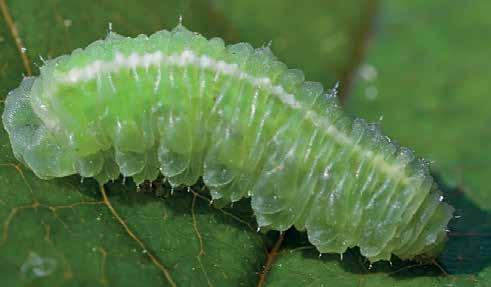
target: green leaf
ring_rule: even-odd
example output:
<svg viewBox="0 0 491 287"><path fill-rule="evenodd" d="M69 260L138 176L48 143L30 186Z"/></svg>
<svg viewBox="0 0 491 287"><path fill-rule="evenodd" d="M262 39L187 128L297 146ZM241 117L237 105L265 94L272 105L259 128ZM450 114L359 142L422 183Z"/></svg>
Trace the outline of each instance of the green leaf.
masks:
<svg viewBox="0 0 491 287"><path fill-rule="evenodd" d="M356 250L351 250L340 259L338 255L325 255L320 258L301 232L289 231L278 251L267 255L277 238L277 233L258 234L247 199L223 210L208 206L207 193L196 186L189 192L185 189L172 192L168 186L159 183L138 191L131 181L109 184L104 194L93 180L86 179L82 184L77 176L47 181L39 180L13 157L6 132L0 130L0 278L3 286L170 286L174 281L177 286L255 286L268 259L274 259L265 277L267 286L484 286L491 276L489 265L490 244L483 235L490 228L482 221L489 220L490 194L478 187L484 186L484 175L490 173L484 151L489 151L489 118L485 104L486 76L490 66L476 28L462 23L479 21L483 34L489 26L479 12L485 10L486 1L478 0L484 7L473 7L464 20L455 21L466 4L450 4L442 1L426 12L424 4L414 3L405 11L405 4L382 3L373 45L366 60L380 73L375 83L379 95L376 101L367 100L365 94L367 83L360 79L350 98L349 109L374 120L383 112L385 129L404 144L415 148L419 153L437 160L437 171L446 183L451 202L461 209L463 218L454 222L453 231L463 234L476 231L477 237L453 237L440 262L452 275L445 277L437 266L394 261L392 267L387 263L375 264L371 269ZM210 37L220 36L228 43L243 41L258 46L271 44L276 55L290 66L304 70L308 79L320 81L329 87L348 76L356 64L356 56L360 43L360 31L364 31L366 10L374 1L313 1L305 5L293 0L187 1L172 0L122 1L0 0L2 12L8 9L27 51L26 55L34 75L42 62L38 57L51 58L72 51L106 35L109 21L116 32L131 36L175 27L181 14L186 27ZM8 91L16 87L26 72L18 47L12 37L15 33L4 14L0 21L0 93L3 99ZM418 54L430 63L423 68L417 64ZM398 54L410 54L405 62L398 61ZM424 114L424 108L447 112ZM436 132L445 135L435 139Z"/></svg>

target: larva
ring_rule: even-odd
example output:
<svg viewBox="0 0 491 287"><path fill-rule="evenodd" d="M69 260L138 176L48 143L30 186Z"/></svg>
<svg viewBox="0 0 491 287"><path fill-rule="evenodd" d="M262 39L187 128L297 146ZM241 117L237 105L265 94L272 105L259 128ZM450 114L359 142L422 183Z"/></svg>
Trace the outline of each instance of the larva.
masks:
<svg viewBox="0 0 491 287"><path fill-rule="evenodd" d="M39 76L25 78L17 88L8 94L2 119L10 138L14 155L42 179L61 177L77 173L84 177L94 177L101 183L117 178L120 173L138 183L156 179L160 171L172 185L192 185L201 177L214 198L230 203L249 196L259 226L282 231L294 226L300 230L306 230L310 242L322 253L342 253L349 247L357 246L370 261L389 260L392 253L403 259L434 257L440 252L446 240L446 228L454 209L442 201L443 197L429 174L427 162L414 156L411 150L398 146L381 133L378 127L361 119L351 119L344 114L332 93L323 91L321 84L304 80L303 73L278 61L267 47L253 49L247 42L226 46L220 38L207 39L180 26L171 31L162 30L150 36L124 37L113 33L87 47L49 61L41 67Z"/></svg>

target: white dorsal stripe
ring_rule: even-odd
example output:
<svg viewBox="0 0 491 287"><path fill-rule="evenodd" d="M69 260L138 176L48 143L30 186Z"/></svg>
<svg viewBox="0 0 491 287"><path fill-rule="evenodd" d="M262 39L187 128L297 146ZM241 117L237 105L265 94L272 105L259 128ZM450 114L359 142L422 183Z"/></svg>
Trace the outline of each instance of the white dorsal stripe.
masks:
<svg viewBox="0 0 491 287"><path fill-rule="evenodd" d="M178 54L166 55L160 51L149 53L139 54L135 52L126 57L120 52L116 52L113 61L106 61L96 60L84 67L71 69L66 75L59 78L59 83L66 84L74 84L95 79L97 75L115 73L122 69L130 69L169 66L183 67L192 65L202 69L209 70L217 74L221 74L226 75L249 82L252 86L268 90L271 94L275 96L283 103L296 110L305 109L293 94L288 93L281 85L274 85L270 78L266 77L256 77L245 72L236 64L214 59L206 55L196 55L192 50L185 50ZM382 155L373 152L369 150L363 150L359 145L355 144L351 138L331 124L326 122L324 118L312 110L306 110L306 117L311 121L314 126L323 130L337 142L342 145L351 145L354 151L364 157L371 159L380 170L392 177L399 179L404 183L408 183L409 179L405 174L403 165L397 164L392 164L386 161Z"/></svg>

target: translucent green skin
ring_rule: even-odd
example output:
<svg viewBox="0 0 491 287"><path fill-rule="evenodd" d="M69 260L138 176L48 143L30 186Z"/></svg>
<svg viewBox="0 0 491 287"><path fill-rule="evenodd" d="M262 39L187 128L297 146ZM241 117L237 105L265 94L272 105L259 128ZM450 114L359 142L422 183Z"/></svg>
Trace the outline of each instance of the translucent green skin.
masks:
<svg viewBox="0 0 491 287"><path fill-rule="evenodd" d="M362 254L372 261L389 260L392 253L403 259L434 257L440 252L446 240L446 228L454 209L443 202L423 160L414 157L410 150L399 147L382 134L376 125L370 125L359 119L353 120L343 115L334 96L324 92L319 83L305 82L301 71L288 69L274 57L268 48L253 49L248 44L242 43L226 47L220 38L208 40L179 26L171 32L161 31L148 37L126 38L112 33L104 40L95 42L85 49L50 61L43 66L39 77L25 78L19 87L8 94L2 121L9 134L15 156L42 178L61 177L76 173L84 177L94 177L103 183L120 175L132 176L136 183L157 178L159 171L174 185L192 185L202 176L214 199L229 203L251 195L252 204L259 226L284 231L293 225L298 229L307 231L311 243L322 253L343 253L348 247L359 246ZM273 95L272 90L231 75L221 74L198 65L166 65L119 69L113 72L98 75L92 80L70 83L58 81L74 69L86 67L97 60L112 62L117 52L127 56L133 53L144 54L160 51L165 55L181 54L185 49L218 61L237 64L239 70L258 78L268 77L271 82L293 95L300 105L296 109ZM314 112L319 118L309 117Z"/></svg>

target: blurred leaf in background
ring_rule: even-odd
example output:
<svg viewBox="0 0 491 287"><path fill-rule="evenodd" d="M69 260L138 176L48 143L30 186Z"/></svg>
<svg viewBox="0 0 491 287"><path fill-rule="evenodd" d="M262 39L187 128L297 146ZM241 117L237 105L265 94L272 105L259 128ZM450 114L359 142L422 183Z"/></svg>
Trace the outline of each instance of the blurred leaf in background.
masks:
<svg viewBox="0 0 491 287"><path fill-rule="evenodd" d="M3 99L7 92L17 86L26 70L14 37L17 32L25 47L29 66L36 74L42 58L55 57L106 36L109 21L116 32L131 36L173 28L181 14L187 27L208 37L220 36L228 43L243 41L257 46L270 45L277 56L290 66L304 70L307 79L320 81L328 88L341 81L341 96L349 112L377 122L382 114L384 131L404 145L413 147L418 154L434 160L434 172L460 217L452 222L450 241L444 253L435 264L421 265L409 262L378 263L371 268L355 249L340 257L336 255L324 255L321 259L301 232L288 232L265 277L265 286L489 286L491 282L491 195L484 178L490 173L491 130L491 104L489 100L491 63L489 56L491 21L487 14L491 7L490 1L442 1L363 0L355 1L227 0L203 1L152 0L136 1L104 0L93 1L55 0L0 0L3 16L0 20L0 93ZM275 244L277 233L258 234L247 200L223 210L211 208L201 187L193 187L192 192L177 189L172 195L166 185L154 187L161 196L148 192L137 192L134 185L120 181L107 186L107 198L102 197L96 184L90 180L80 183L77 176L49 181L39 180L27 169L18 164L12 155L6 132L0 130L0 279L3 286L171 286L173 281L179 286L256 286L264 264L271 258L267 253Z"/></svg>

